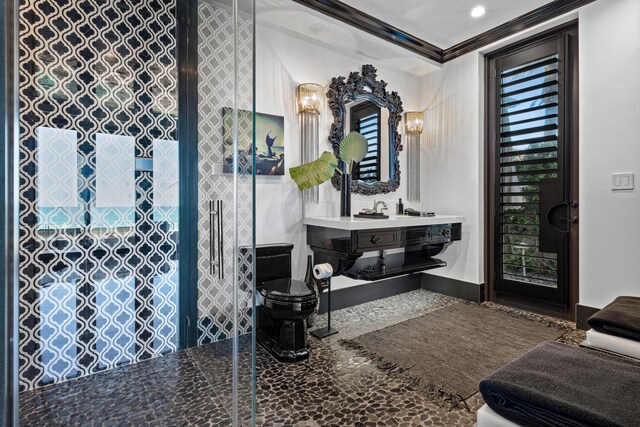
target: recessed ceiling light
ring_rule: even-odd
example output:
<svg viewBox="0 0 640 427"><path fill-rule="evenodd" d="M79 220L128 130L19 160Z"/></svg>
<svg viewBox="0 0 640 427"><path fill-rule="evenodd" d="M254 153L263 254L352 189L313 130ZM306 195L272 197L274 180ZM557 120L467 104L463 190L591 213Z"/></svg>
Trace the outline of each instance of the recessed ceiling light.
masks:
<svg viewBox="0 0 640 427"><path fill-rule="evenodd" d="M471 16L475 18L477 18L485 14L486 11L484 7L480 6L476 6L478 7L473 8L471 12Z"/></svg>

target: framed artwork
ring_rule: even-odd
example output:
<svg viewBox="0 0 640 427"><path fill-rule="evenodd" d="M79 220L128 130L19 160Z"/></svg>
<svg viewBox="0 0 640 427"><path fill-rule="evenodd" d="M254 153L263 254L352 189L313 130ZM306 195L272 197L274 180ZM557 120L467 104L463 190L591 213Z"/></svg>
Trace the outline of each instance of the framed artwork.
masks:
<svg viewBox="0 0 640 427"><path fill-rule="evenodd" d="M284 117L260 113L256 113L256 175L284 175L285 165L284 136ZM252 173L252 111L238 110L238 168L241 173ZM233 108L224 107L223 112L224 172L231 173L233 166Z"/></svg>

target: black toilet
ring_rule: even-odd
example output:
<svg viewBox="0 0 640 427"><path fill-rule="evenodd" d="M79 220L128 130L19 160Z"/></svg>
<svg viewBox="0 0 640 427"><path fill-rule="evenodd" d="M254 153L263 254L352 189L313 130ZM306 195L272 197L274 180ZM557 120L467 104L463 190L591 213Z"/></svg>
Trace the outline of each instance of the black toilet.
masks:
<svg viewBox="0 0 640 427"><path fill-rule="evenodd" d="M316 307L317 297L315 289L311 282L311 277L307 278L309 282L291 279L291 253L293 248L293 244L271 244L256 246L256 283L260 304L257 310L257 330L256 334L257 342L270 353L273 357L282 362L291 363L307 359L310 354L309 346L307 342L307 328L306 319L312 315Z"/></svg>

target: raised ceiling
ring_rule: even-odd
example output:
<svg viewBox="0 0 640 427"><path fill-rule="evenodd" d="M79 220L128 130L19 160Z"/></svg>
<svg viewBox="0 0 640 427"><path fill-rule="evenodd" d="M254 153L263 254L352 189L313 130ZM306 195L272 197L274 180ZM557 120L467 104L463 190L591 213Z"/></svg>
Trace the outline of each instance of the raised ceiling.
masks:
<svg viewBox="0 0 640 427"><path fill-rule="evenodd" d="M401 47L309 8L290 0L257 0L255 4L256 10L256 22L259 27L265 27L343 55L361 60L365 63L373 63L418 76L422 76L441 68L438 64ZM256 37L260 37L259 29Z"/></svg>
<svg viewBox="0 0 640 427"><path fill-rule="evenodd" d="M438 69L440 64L563 14L596 0L358 0L256 0L256 15L258 24L348 56L387 65L402 71L421 76ZM477 6L483 6L487 12L479 18L471 18L471 10Z"/></svg>
<svg viewBox="0 0 640 427"><path fill-rule="evenodd" d="M444 49L478 35L550 2L550 0L392 0L341 0L345 3L365 13L375 17L414 36ZM470 12L475 6L482 6L486 9L486 13L478 18L471 17Z"/></svg>
<svg viewBox="0 0 640 427"><path fill-rule="evenodd" d="M349 4L349 0L291 0L397 45L435 62L442 63L473 51L501 39L574 10L596 0L556 0L548 2L541 0L483 0L483 4L475 3L476 6L484 6L489 12L483 16L485 21L489 13L504 13L496 22L506 18L508 20L496 26L475 24L483 18L463 18L463 12L470 14L474 3L466 0L447 1L429 0L400 0L396 1L374 0L351 0L372 13L367 13ZM439 31L445 31L445 36L440 35L440 40L463 40L452 46L438 46L432 41L424 39L388 21L398 21L405 19L401 25L410 26L414 31L423 32L430 22L439 24ZM523 9L515 8L524 4L528 7ZM476 31L482 31L472 36L466 36ZM514 13L518 16L509 19ZM430 7L435 10L428 13ZM518 15L519 10L525 12Z"/></svg>

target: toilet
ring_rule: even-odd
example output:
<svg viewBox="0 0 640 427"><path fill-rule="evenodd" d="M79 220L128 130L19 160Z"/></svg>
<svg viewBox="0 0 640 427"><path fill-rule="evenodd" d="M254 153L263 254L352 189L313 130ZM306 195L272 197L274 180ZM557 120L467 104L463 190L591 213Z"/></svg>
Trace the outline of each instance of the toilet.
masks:
<svg viewBox="0 0 640 427"><path fill-rule="evenodd" d="M291 363L302 361L308 359L310 350L307 340L307 320L315 311L317 300L316 291L312 284L291 278L291 253L293 249L293 244L270 244L256 246L256 286L258 294L257 323L256 339L259 344L280 362Z"/></svg>

